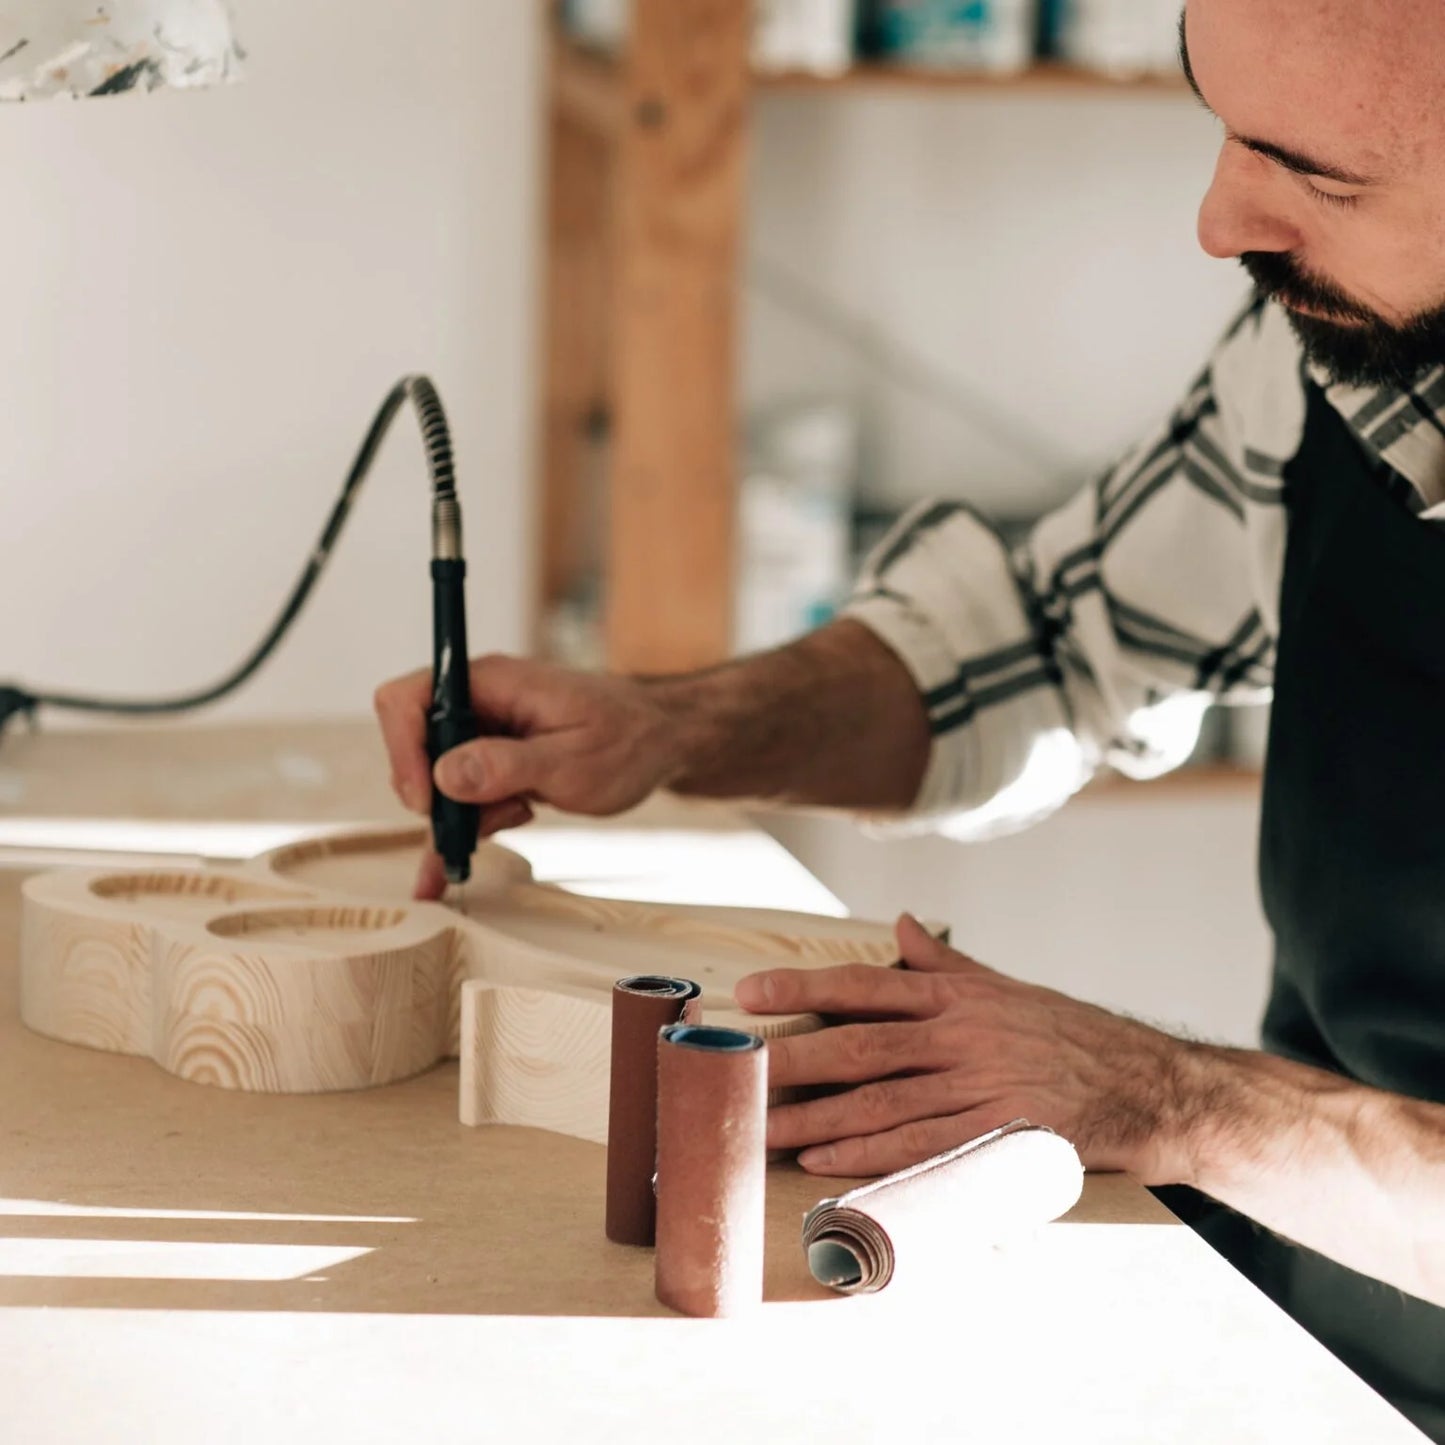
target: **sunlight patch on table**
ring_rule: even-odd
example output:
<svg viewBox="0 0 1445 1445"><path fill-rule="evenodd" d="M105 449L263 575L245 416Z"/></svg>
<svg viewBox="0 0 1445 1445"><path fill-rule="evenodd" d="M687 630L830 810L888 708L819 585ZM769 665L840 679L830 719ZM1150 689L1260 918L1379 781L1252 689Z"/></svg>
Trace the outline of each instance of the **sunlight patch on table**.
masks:
<svg viewBox="0 0 1445 1445"><path fill-rule="evenodd" d="M216 1221L310 1223L402 1224L419 1222L415 1216L360 1216L336 1214L320 1214L98 1206L56 1201L10 1198L0 1198L0 1217L58 1217L71 1218L212 1220Z"/></svg>
<svg viewBox="0 0 1445 1445"><path fill-rule="evenodd" d="M23 1278L130 1279L276 1282L302 1279L371 1253L370 1248L348 1246L86 1239L8 1238L0 1238L0 1277Z"/></svg>

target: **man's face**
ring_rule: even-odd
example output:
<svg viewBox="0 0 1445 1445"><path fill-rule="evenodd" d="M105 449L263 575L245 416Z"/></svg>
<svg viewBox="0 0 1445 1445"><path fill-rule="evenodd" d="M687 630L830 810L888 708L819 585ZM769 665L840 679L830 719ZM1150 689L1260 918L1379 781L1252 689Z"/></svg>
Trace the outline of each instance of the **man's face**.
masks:
<svg viewBox="0 0 1445 1445"><path fill-rule="evenodd" d="M1283 303L1308 354L1341 381L1408 385L1424 368L1445 360L1445 0L1188 0L1181 28L1186 75L1225 128L1225 142L1199 218L1199 242L1211 256L1239 258L1263 293Z"/></svg>

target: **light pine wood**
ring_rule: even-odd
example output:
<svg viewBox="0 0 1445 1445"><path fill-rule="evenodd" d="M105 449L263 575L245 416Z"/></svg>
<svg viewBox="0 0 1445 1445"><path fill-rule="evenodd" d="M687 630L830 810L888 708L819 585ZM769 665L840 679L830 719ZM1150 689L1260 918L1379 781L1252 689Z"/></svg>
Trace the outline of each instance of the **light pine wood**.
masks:
<svg viewBox="0 0 1445 1445"><path fill-rule="evenodd" d="M610 1059L610 997L594 992L547 990L472 979L460 985L460 1042L459 1119L466 1125L505 1123L531 1126L602 1144L607 1138ZM707 1022L774 1038L817 1030L821 1023L813 1014L763 1018L735 1009L714 1009L704 1014ZM770 1104L793 1097L795 1090L770 1090Z"/></svg>
<svg viewBox="0 0 1445 1445"><path fill-rule="evenodd" d="M329 1092L389 1083L420 1073L447 1057L461 1056L459 1113L464 1123L523 1123L592 1140L605 1139L610 1045L610 991L616 978L637 973L681 974L702 984L704 1017L773 1037L819 1026L812 1016L753 1017L737 1009L732 992L739 978L771 963L810 968L844 962L891 963L897 953L890 928L882 925L781 912L596 900L533 882L526 860L493 844L478 850L473 879L448 905L413 902L408 892L423 831L342 833L286 847L234 868L59 871L26 880L21 935L21 1008L26 1025L53 1038L107 1051L148 1056L177 1077L225 1088L268 1093Z"/></svg>
<svg viewBox="0 0 1445 1445"><path fill-rule="evenodd" d="M598 996L555 992L470 979L461 986L460 1122L472 1126L501 1122L526 1125L602 1144L607 1139L610 1002Z"/></svg>

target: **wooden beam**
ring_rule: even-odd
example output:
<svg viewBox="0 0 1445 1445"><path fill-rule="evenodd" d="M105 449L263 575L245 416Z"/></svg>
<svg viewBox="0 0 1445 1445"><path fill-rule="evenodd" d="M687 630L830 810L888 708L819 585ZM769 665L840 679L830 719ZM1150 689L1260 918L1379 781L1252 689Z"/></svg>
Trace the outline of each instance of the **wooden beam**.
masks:
<svg viewBox="0 0 1445 1445"><path fill-rule="evenodd" d="M612 231L612 156L610 144L561 103L554 69L552 102L548 113L541 399L539 620L544 619L557 602L575 593L585 578L603 565L596 486L588 486L596 434L608 413L610 318L613 297L610 246Z"/></svg>
<svg viewBox="0 0 1445 1445"><path fill-rule="evenodd" d="M613 444L606 582L606 652L612 668L633 672L675 671L716 663L731 651L736 495L735 288L744 201L751 7L747 0L634 0L622 127L616 140L616 304L613 352Z"/></svg>
<svg viewBox="0 0 1445 1445"><path fill-rule="evenodd" d="M621 127L624 99L620 69L614 58L582 46L555 31L552 37L552 93L554 106L572 121L605 139L613 138Z"/></svg>

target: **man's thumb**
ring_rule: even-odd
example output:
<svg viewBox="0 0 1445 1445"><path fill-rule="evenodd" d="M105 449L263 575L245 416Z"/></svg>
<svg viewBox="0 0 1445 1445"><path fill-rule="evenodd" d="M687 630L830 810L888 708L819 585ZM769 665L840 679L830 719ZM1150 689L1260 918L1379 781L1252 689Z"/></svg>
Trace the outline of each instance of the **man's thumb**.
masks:
<svg viewBox="0 0 1445 1445"><path fill-rule="evenodd" d="M535 790L539 783L535 741L489 737L475 740L451 750L439 760L434 770L434 782L441 792L459 803L493 803Z"/></svg>

